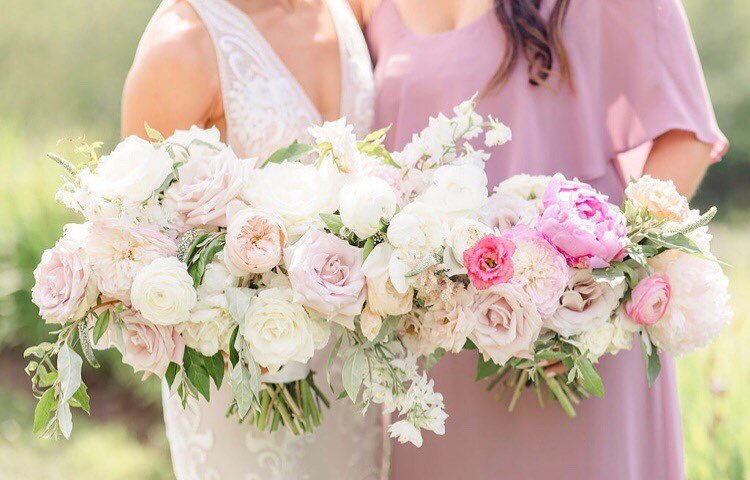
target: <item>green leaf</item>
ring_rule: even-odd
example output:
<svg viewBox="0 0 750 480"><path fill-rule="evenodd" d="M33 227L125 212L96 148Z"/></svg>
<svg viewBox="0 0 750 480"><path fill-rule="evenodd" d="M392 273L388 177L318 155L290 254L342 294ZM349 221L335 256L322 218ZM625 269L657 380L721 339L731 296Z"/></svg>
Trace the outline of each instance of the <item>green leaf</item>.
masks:
<svg viewBox="0 0 750 480"><path fill-rule="evenodd" d="M60 430L64 437L64 438L69 439L72 431L72 415L69 403L60 401L58 405L57 414L57 419Z"/></svg>
<svg viewBox="0 0 750 480"><path fill-rule="evenodd" d="M602 398L605 392L601 378L593 364L589 358L585 356L580 356L577 363L581 374L581 383L584 388L597 397Z"/></svg>
<svg viewBox="0 0 750 480"><path fill-rule="evenodd" d="M680 233L689 233L695 230L704 226L708 225L717 213L717 208L713 205L709 210L704 213L697 219L684 225L684 226L680 228Z"/></svg>
<svg viewBox="0 0 750 480"><path fill-rule="evenodd" d="M476 350L477 348L473 341L467 338L467 339L462 349L465 350Z"/></svg>
<svg viewBox="0 0 750 480"><path fill-rule="evenodd" d="M82 358L65 343L60 349L57 361L57 367L59 374L59 378L61 389L61 402L66 403L75 393L81 385L81 374Z"/></svg>
<svg viewBox="0 0 750 480"><path fill-rule="evenodd" d="M225 363L223 355L221 351L218 351L215 355L211 357L208 363L210 367L209 373L211 377L214 381L217 391L221 387L225 371Z"/></svg>
<svg viewBox="0 0 750 480"><path fill-rule="evenodd" d="M337 235L340 233L341 228L343 228L343 222L340 215L335 214L323 213L318 214L324 222L327 228L333 233Z"/></svg>
<svg viewBox="0 0 750 480"><path fill-rule="evenodd" d="M433 352L429 355L422 356L422 366L424 371L428 371L437 364L440 360L446 353L445 349L439 348Z"/></svg>
<svg viewBox="0 0 750 480"><path fill-rule="evenodd" d="M190 347L186 347L183 360L185 372L188 379L195 388L207 401L210 400L210 378L207 364L209 359Z"/></svg>
<svg viewBox="0 0 750 480"><path fill-rule="evenodd" d="M180 365L174 362L170 362L166 371L165 375L165 379L167 382L167 386L171 387L180 369Z"/></svg>
<svg viewBox="0 0 750 480"><path fill-rule="evenodd" d="M79 388L73 396L70 401L71 405L75 406L82 409L87 413L90 413L90 398L87 392L87 386L83 382Z"/></svg>
<svg viewBox="0 0 750 480"><path fill-rule="evenodd" d="M369 237L366 241L363 248L363 261L367 259L367 258L374 248L375 246L375 241L373 237Z"/></svg>
<svg viewBox="0 0 750 480"><path fill-rule="evenodd" d="M78 324L79 336L80 341L81 349L87 361L91 366L95 368L99 368L100 366L99 362L97 361L93 351L93 348L90 342L90 338L88 332L88 319L84 319Z"/></svg>
<svg viewBox="0 0 750 480"><path fill-rule="evenodd" d="M491 376L498 372L501 367L502 366L497 364L493 361L491 359L485 360L483 354L478 354L477 371L475 380L478 381Z"/></svg>
<svg viewBox="0 0 750 480"><path fill-rule="evenodd" d="M225 242L225 235L221 234L213 237L208 243L208 244L201 248L197 260L188 267L188 271L193 279L196 288L201 284L206 267L212 261L216 254L220 252L224 248Z"/></svg>
<svg viewBox="0 0 750 480"><path fill-rule="evenodd" d="M250 372L242 363L238 363L233 367L231 374L231 384L233 396L237 403L239 415L241 419L245 417L254 403L256 396L252 388L252 380Z"/></svg>
<svg viewBox="0 0 750 480"><path fill-rule="evenodd" d="M263 162L262 167L265 167L267 164L272 163L295 162L300 160L312 152L315 148L310 145L302 144L295 140L291 144L276 151Z"/></svg>
<svg viewBox="0 0 750 480"><path fill-rule="evenodd" d="M46 390L35 407L34 418L33 433L37 434L43 431L46 427L49 421L51 413L56 404L54 392L54 388Z"/></svg>
<svg viewBox="0 0 750 480"><path fill-rule="evenodd" d="M392 124L380 129L370 133L365 137L362 143L366 143L379 145L384 141L387 133L391 128Z"/></svg>
<svg viewBox="0 0 750 480"><path fill-rule="evenodd" d="M367 367L368 363L363 350L359 347L347 358L343 366L342 373L342 378L344 389L346 393L352 401L356 403L358 394L367 372Z"/></svg>
<svg viewBox="0 0 750 480"><path fill-rule="evenodd" d="M647 239L657 245L669 249L677 249L687 253L700 254L701 252L699 248L692 240L682 233L660 234L651 233L646 235L646 239Z"/></svg>
<svg viewBox="0 0 750 480"><path fill-rule="evenodd" d="M94 326L93 333L94 343L97 344L107 330L110 320L110 310L108 309L98 316L97 320Z"/></svg>
<svg viewBox="0 0 750 480"><path fill-rule="evenodd" d="M390 153L386 148L381 145L377 144L372 144L360 143L358 146L360 151L363 153L381 158L385 164L397 168L401 168L399 164L395 162Z"/></svg>
<svg viewBox="0 0 750 480"><path fill-rule="evenodd" d="M240 326L244 325L245 321L245 315L250 305L251 300L257 292L256 290L240 287L232 287L225 289L225 296L227 300L228 308L230 314L235 321Z"/></svg>
<svg viewBox="0 0 750 480"><path fill-rule="evenodd" d="M158 142L162 142L165 140L163 136L160 132L149 125L148 123L144 122L144 128L146 133L148 137L149 138Z"/></svg>
<svg viewBox="0 0 750 480"><path fill-rule="evenodd" d="M329 355L327 362L326 369L326 378L327 382L333 392L333 387L331 382L330 371L333 364L338 355L340 349L344 338L344 334L341 334L335 344Z"/></svg>
<svg viewBox="0 0 750 480"><path fill-rule="evenodd" d="M237 325L232 332L229 343L229 356L230 364L234 365L238 364L239 360L239 354L235 345L238 333L239 333L239 325Z"/></svg>
<svg viewBox="0 0 750 480"><path fill-rule="evenodd" d="M651 353L649 354L646 349L642 343L642 353L644 358L646 362L647 372L647 377L648 383L650 387L654 385L660 373L661 367L661 363L660 358L658 354L656 346L651 345Z"/></svg>

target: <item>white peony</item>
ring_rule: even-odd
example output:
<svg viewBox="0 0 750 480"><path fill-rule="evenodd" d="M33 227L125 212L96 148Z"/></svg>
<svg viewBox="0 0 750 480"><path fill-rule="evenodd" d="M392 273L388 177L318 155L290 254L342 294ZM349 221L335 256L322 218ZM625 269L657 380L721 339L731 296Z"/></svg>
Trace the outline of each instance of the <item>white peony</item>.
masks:
<svg viewBox="0 0 750 480"><path fill-rule="evenodd" d="M443 260L448 270L448 275L464 274L468 271L464 268L463 254L466 250L474 246L479 240L487 235L492 233L492 229L483 223L472 219L465 218L457 221L451 229L446 240L446 247Z"/></svg>
<svg viewBox="0 0 750 480"><path fill-rule="evenodd" d="M172 172L173 162L169 155L166 151L154 147L151 143L136 136L130 136L117 145L113 152L108 155L101 157L96 168L92 174L82 178L86 183L85 187L95 195L110 200L116 199L133 202L144 202L161 186Z"/></svg>
<svg viewBox="0 0 750 480"><path fill-rule="evenodd" d="M671 250L650 259L649 263L656 272L668 275L671 287L671 295L667 309L663 317L653 325L647 328L648 333L655 345L672 355L678 356L707 345L732 318L733 313L729 304L728 280L718 263L675 250Z"/></svg>
<svg viewBox="0 0 750 480"><path fill-rule="evenodd" d="M594 278L590 269L570 269L570 277L567 287L560 300L559 305L555 312L544 320L544 326L566 337L570 337L595 328L607 322L617 308L626 288L624 281L613 286L605 282L597 282Z"/></svg>
<svg viewBox="0 0 750 480"><path fill-rule="evenodd" d="M163 257L155 260L140 270L134 279L131 291L131 298L133 307L140 312L145 319L157 325L172 325L190 320L190 312L197 302L196 291L193 285L193 280L187 271L187 266L175 257Z"/></svg>
<svg viewBox="0 0 750 480"><path fill-rule="evenodd" d="M368 238L379 231L381 224L381 219L388 220L395 214L397 206L397 199L396 192L385 180L375 177L365 177L344 186L339 195L339 210L343 224L356 234L361 239Z"/></svg>
<svg viewBox="0 0 750 480"><path fill-rule="evenodd" d="M448 230L447 225L432 205L419 201L415 201L405 207L391 219L387 232L388 241L396 248L412 251L431 252L439 248L447 236Z"/></svg>
<svg viewBox="0 0 750 480"><path fill-rule="evenodd" d="M278 164L268 164L264 168L250 171L243 193L244 199L253 206L259 209L274 213L284 220L290 243L296 241L310 228L316 226L322 228L324 225L319 213L334 213L338 208L338 196L343 177L336 167L329 162L324 162L318 167L295 162L285 162Z"/></svg>
<svg viewBox="0 0 750 480"><path fill-rule="evenodd" d="M432 179L432 185L428 188L423 197L424 202L434 206L450 220L463 216L476 214L486 204L488 195L487 184L487 178L483 169L474 165L444 165L437 169Z"/></svg>
<svg viewBox="0 0 750 480"><path fill-rule="evenodd" d="M305 363L313 356L316 346L316 336L320 337L325 328L319 320L311 318L301 305L293 301L293 291L288 288L269 288L261 291L257 296L252 298L240 330L242 336L256 362L273 373L291 361Z"/></svg>

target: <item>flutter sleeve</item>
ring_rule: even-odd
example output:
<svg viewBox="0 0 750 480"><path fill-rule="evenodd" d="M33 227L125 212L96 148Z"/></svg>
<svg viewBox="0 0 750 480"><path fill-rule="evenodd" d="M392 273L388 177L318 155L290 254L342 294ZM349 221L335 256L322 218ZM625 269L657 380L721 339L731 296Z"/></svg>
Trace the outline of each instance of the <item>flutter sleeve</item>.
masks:
<svg viewBox="0 0 750 480"><path fill-rule="evenodd" d="M728 142L718 127L695 45L684 9L679 0L606 0L603 38L603 90L607 107L606 118L608 132L615 152L620 153L631 150L654 139L670 130L683 130L693 132L700 141L712 145L712 159L717 162L727 150Z"/></svg>

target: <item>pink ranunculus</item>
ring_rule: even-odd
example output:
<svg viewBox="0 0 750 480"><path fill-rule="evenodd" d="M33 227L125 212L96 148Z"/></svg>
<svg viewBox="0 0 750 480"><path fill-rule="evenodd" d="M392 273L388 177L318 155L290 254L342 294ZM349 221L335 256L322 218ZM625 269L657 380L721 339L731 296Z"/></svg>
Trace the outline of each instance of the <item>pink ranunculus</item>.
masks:
<svg viewBox="0 0 750 480"><path fill-rule="evenodd" d="M284 247L287 240L286 231L282 220L276 216L244 205L232 204L227 209L228 225L224 255L226 265L228 270L235 276L243 276L249 273L266 273L281 262Z"/></svg>
<svg viewBox="0 0 750 480"><path fill-rule="evenodd" d="M34 271L35 284L32 290L32 300L39 308L41 317L47 322L63 324L68 321L82 318L95 301L98 294L95 280L85 257L84 244L88 229L87 225L71 225L66 226L65 233L52 248L45 251L42 256L41 261Z"/></svg>
<svg viewBox="0 0 750 480"><path fill-rule="evenodd" d="M469 337L486 360L490 359L496 363L502 365L513 357L532 358L534 343L538 338L542 328L542 319L530 298L521 287L512 283L505 283L477 293L474 300L473 309L475 325Z"/></svg>
<svg viewBox="0 0 750 480"><path fill-rule="evenodd" d="M654 273L639 282L633 290L631 297L625 305L625 311L636 323L647 326L651 326L660 320L663 316L669 304L671 296L671 285L669 279L666 275L658 273Z"/></svg>
<svg viewBox="0 0 750 480"><path fill-rule="evenodd" d="M285 250L286 265L294 296L294 301L314 310L327 319L337 322L349 328L353 328L354 317L361 313L366 296L365 277L361 269L363 260L362 250L333 235L312 228L299 240Z"/></svg>
<svg viewBox="0 0 750 480"><path fill-rule="evenodd" d="M185 222L190 227L216 226L227 227L226 209L228 204L239 197L246 177L246 172L253 166L246 160L240 160L230 148L226 148L216 155L198 156L192 158L178 168L178 181L167 190L167 194L176 204L178 211L185 216Z"/></svg>
<svg viewBox="0 0 750 480"><path fill-rule="evenodd" d="M608 197L596 191L589 185L576 181L567 180L559 173L550 182L543 196L544 210L538 224L538 229L566 258L569 265L574 267L601 268L609 267L611 261L622 258L624 249L628 242L626 219L620 210L614 205L608 202Z"/></svg>
<svg viewBox="0 0 750 480"><path fill-rule="evenodd" d="M514 272L512 257L515 251L515 246L511 239L490 234L484 237L472 247L463 252L464 265L468 272L469 277L473 285L478 289L482 290L498 284L510 281Z"/></svg>
<svg viewBox="0 0 750 480"><path fill-rule="evenodd" d="M123 362L133 367L136 372L144 371L144 379L153 373L162 379L171 361L181 365L185 348L184 340L173 326L156 325L144 319L136 312L127 310L120 315L123 321L121 350Z"/></svg>

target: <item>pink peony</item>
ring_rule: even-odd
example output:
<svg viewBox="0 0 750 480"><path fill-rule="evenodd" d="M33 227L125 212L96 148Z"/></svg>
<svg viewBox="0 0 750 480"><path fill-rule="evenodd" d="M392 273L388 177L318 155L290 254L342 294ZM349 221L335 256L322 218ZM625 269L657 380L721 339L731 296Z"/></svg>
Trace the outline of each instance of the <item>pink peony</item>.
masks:
<svg viewBox="0 0 750 480"><path fill-rule="evenodd" d="M243 276L249 273L263 273L269 271L281 262L283 248L286 243L286 231L282 220L274 215L249 207L242 208L233 204L227 210L228 225L224 255L227 268L234 276Z"/></svg>
<svg viewBox="0 0 750 480"><path fill-rule="evenodd" d="M481 239L472 247L463 252L463 260L472 284L478 289L486 289L494 285L507 282L512 278L514 271L513 264L511 259L515 250L515 245L510 239L494 235L487 235Z"/></svg>
<svg viewBox="0 0 750 480"><path fill-rule="evenodd" d="M63 324L68 321L81 318L94 303L98 294L95 279L87 262L83 248L88 227L84 225L68 225L65 229L65 233L52 248L45 251L42 256L41 261L34 271L35 284L32 290L32 300L39 308L41 317L47 322Z"/></svg>
<svg viewBox="0 0 750 480"><path fill-rule="evenodd" d="M496 363L502 365L513 357L532 358L534 343L538 338L542 327L542 320L532 301L521 287L510 283L505 283L480 292L476 295L472 309L474 314L475 324L473 330L469 336L485 359L490 359Z"/></svg>
<svg viewBox="0 0 750 480"><path fill-rule="evenodd" d="M544 211L538 223L538 229L554 246L564 254L571 267L604 268L609 266L610 262L621 257L624 249L628 243L626 219L617 207L607 201L608 197L596 191L590 186L580 182L567 180L560 173L552 179L543 196Z"/></svg>
<svg viewBox="0 0 750 480"><path fill-rule="evenodd" d="M230 148L226 148L216 155L198 156L191 158L177 169L179 180L166 191L169 198L175 201L178 211L185 216L185 222L190 227L216 226L227 227L226 209L228 204L239 197L246 177L246 172L252 166L245 160L240 160Z"/></svg>
<svg viewBox="0 0 750 480"><path fill-rule="evenodd" d="M331 234L312 229L294 244L285 250L287 270L294 294L294 301L314 310L327 319L338 322L349 328L353 328L354 317L360 314L366 297L365 277L362 271L362 250Z"/></svg>
<svg viewBox="0 0 750 480"><path fill-rule="evenodd" d="M671 285L669 279L666 275L658 273L654 273L639 282L633 290L631 297L625 305L625 311L636 323L647 326L653 325L663 317L669 304L671 296Z"/></svg>
<svg viewBox="0 0 750 480"><path fill-rule="evenodd" d="M155 374L160 378L164 376L170 362L182 364L185 345L184 341L177 331L173 326L167 326L155 325L142 318L138 313L127 310L120 315L124 325L122 329L122 346L123 362L133 367L136 372L143 371L145 380L150 374Z"/></svg>

